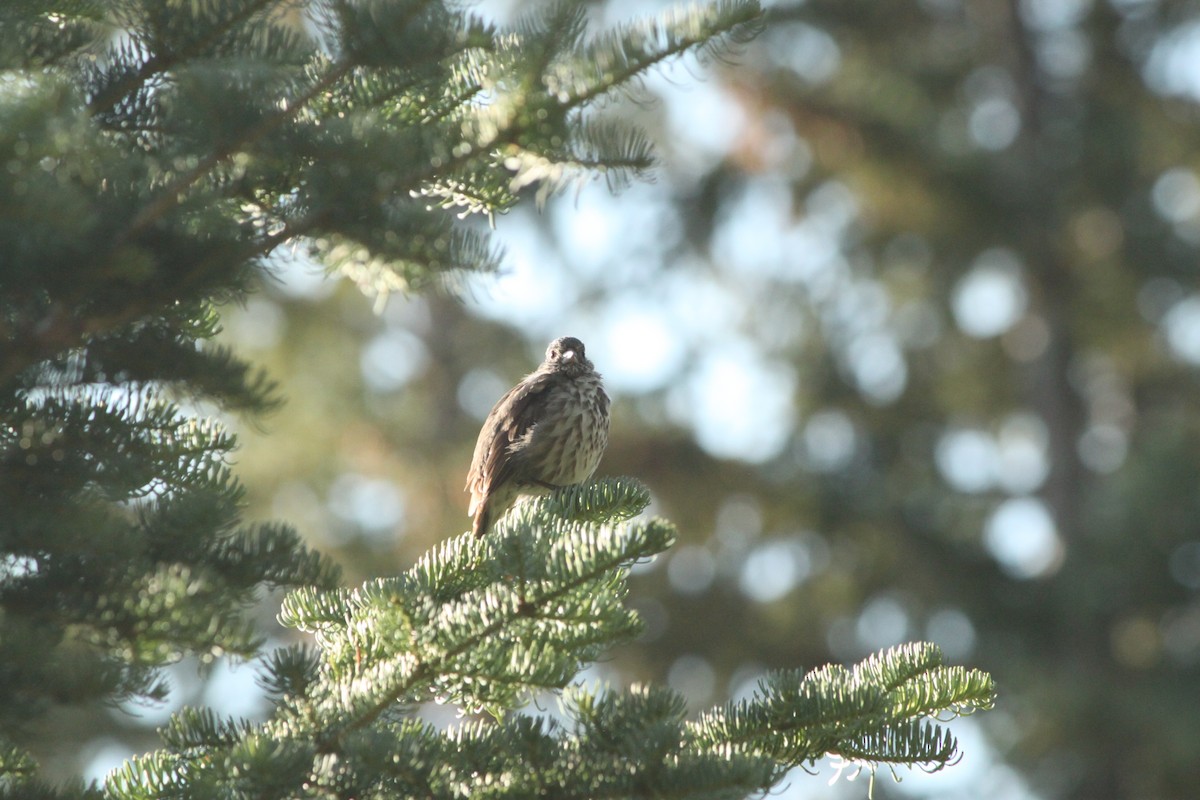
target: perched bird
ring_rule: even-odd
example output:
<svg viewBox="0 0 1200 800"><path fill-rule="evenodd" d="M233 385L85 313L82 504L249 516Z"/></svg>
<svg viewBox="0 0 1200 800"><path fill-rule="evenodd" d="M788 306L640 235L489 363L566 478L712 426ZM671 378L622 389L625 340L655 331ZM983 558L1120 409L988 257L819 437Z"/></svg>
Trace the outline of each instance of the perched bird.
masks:
<svg viewBox="0 0 1200 800"><path fill-rule="evenodd" d="M472 493L468 513L474 517L473 532L477 537L486 534L520 496L586 481L594 472L608 442L610 400L579 339L562 336L548 346L543 363L510 390L494 406L485 421L476 444L465 488Z"/></svg>

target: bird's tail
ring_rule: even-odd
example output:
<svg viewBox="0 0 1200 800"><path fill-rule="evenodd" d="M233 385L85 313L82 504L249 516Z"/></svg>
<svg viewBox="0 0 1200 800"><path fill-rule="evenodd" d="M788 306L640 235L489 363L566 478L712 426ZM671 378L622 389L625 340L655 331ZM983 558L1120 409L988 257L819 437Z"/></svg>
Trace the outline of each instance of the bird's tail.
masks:
<svg viewBox="0 0 1200 800"><path fill-rule="evenodd" d="M487 533L490 527L491 517L491 512L489 499L485 498L475 509L472 530L475 537L481 537Z"/></svg>

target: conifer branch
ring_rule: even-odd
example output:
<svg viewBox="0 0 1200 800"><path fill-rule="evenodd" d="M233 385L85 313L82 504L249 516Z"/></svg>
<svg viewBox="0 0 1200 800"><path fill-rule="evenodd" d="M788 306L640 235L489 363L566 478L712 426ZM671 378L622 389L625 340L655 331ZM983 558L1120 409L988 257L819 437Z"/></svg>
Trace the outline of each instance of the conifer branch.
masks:
<svg viewBox="0 0 1200 800"><path fill-rule="evenodd" d="M808 763L830 752L873 762L922 763L937 768L954 759L958 745L939 727L920 722L933 713L957 715L991 707L995 692L990 676L979 671L944 667L940 650L930 643L917 643L878 653L850 670L833 665L802 674L798 672L776 673L762 680L755 698L707 713L691 727L694 737L710 746L730 746L769 753L775 759L794 764Z"/></svg>
<svg viewBox="0 0 1200 800"><path fill-rule="evenodd" d="M237 139L199 159L196 165L161 189L153 200L132 217L127 226L114 237L113 252L118 252L124 243L134 238L182 203L190 189L235 154L253 145L299 115L308 104L346 76L355 67L349 60L335 63L300 95L289 100L281 110L265 117L257 124L246 131Z"/></svg>
<svg viewBox="0 0 1200 800"><path fill-rule="evenodd" d="M403 708L433 690L445 699L480 697L474 682L489 681L510 709L519 695L534 689L564 687L567 677L549 681L538 660L556 646L570 650L615 640L594 632L620 604L620 595L598 590L620 577L620 566L668 546L672 529L650 520L615 523L639 513L649 498L643 487L627 479L611 479L562 490L519 508L493 529L491 542L466 535L443 543L399 578L372 581L355 590L293 592L285 601L280 621L315 634L325 657L293 647L274 656L267 680L282 702L275 719L258 728L189 710L176 715L165 734L172 751L142 756L115 773L108 786L124 797L164 791L174 780L184 786L240 786L251 794L362 796L374 793L447 797L504 782L508 794L591 797L740 797L768 790L791 768L831 753L871 764L921 764L937 769L958 757L957 741L941 726L926 719L929 702L911 702L911 689L934 675L942 715L991 704L990 678L943 667L940 652L931 645L912 645L881 653L850 669L829 666L809 673L782 673L764 680L758 696L687 722L684 698L669 690L637 687L621 692L595 692L576 685L564 691L565 726L508 714L439 731L409 716ZM571 597L594 599L594 614L564 611ZM582 638L560 629L534 630L539 621L580 626ZM250 748L272 757L246 760ZM511 583L522 574L520 593Z"/></svg>
<svg viewBox="0 0 1200 800"><path fill-rule="evenodd" d="M762 24L762 12L757 3L735 3L722 1L709 6L678 9L660 18L620 26L588 44L570 60L548 75L548 83L552 91L557 92L565 108L578 108L619 87L626 86L658 65L693 50L704 48L714 51L725 42L746 41L756 35Z"/></svg>
<svg viewBox="0 0 1200 800"><path fill-rule="evenodd" d="M136 71L105 87L88 101L87 105L93 116L108 113L124 98L142 89L153 77L160 75L205 53L231 30L246 22L269 6L278 4L279 0L243 0L242 6L219 24L213 26L202 36L197 38L186 48L171 52L156 51L150 54Z"/></svg>
<svg viewBox="0 0 1200 800"><path fill-rule="evenodd" d="M438 620L460 620L467 627L444 644L414 640L380 652L380 656L411 658L385 693L374 693L378 700L338 726L331 741L370 724L398 702L415 700L418 693L429 688L435 678L454 676L490 679L505 678L509 686L499 694L507 697L522 687L539 688L543 683L527 680L536 668L509 670L483 675L478 670L458 663L460 657L491 641L511 641L514 647L523 648L522 632L541 622L566 624L578 632L559 627L559 635L585 647L587 639L603 632L602 641L612 641L615 634L630 623L596 625L608 619L614 609L574 615L558 611L555 606L587 585L602 591L609 574L622 564L660 552L673 540L673 529L661 522L631 523L599 530L560 524L547 531L542 527L548 518L545 506L536 504L507 517L483 546L467 535L427 557L401 578L377 583L366 593L352 593L343 600L352 616L368 615L381 606L412 609L416 616L404 626L413 631L434 624L434 609L422 595L431 584L429 573L445 573L445 559L464 565L464 558L485 559L474 567L489 576L486 584L463 586L460 597L439 597ZM519 588L504 585L512 565L502 555L522 549L550 560L529 571L527 581ZM280 621L299 628L315 630L307 608L313 596L302 592L286 598ZM613 501L611 483L596 487L590 506ZM538 655L549 664L560 656L548 652ZM457 681L452 680L442 690L458 693ZM353 685L360 677L352 672L348 682ZM620 482L623 496L630 482ZM562 685L562 678L544 685Z"/></svg>

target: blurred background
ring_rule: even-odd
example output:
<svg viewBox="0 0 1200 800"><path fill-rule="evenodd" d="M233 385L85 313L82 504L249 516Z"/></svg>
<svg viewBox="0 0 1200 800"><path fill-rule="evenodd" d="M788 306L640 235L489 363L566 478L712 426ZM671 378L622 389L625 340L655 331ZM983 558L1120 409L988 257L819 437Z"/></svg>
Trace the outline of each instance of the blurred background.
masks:
<svg viewBox="0 0 1200 800"><path fill-rule="evenodd" d="M766 669L848 662L907 639L935 640L951 661L991 671L1001 694L997 710L953 723L967 754L960 765L934 776L881 773L874 796L948 798L1193 798L1200 768L1200 3L1160 0L811 0L770 5L767 29L729 63L676 63L613 105L653 133L662 161L655 181L613 193L599 180L495 221L508 269L469 280L455 296L392 297L382 305L288 252L276 255L273 280L243 306L225 310L226 340L279 379L287 407L253 426L236 420L242 444L236 469L249 490L252 518L286 519L345 565L349 583L402 571L433 543L467 530L465 475L481 420L503 392L537 364L550 338L581 337L614 398L614 431L599 475L634 475L653 490L655 511L679 524L680 542L669 554L637 567L630 599L646 619L646 634L592 670L602 680L669 682L697 709L745 693ZM69 754L88 775L100 775L131 750L154 746L153 731L178 704L203 703L249 717L266 712L250 665L219 664L201 673L188 661L174 669L171 707L111 709L83 727L99 736ZM799 772L782 790L787 798L866 797L866 776L825 763L816 778ZM596 30L660 7L656 2L594 3ZM502 20L521 10L521 2L486 2L480 12ZM279 599L267 598L261 616L270 627Z"/></svg>

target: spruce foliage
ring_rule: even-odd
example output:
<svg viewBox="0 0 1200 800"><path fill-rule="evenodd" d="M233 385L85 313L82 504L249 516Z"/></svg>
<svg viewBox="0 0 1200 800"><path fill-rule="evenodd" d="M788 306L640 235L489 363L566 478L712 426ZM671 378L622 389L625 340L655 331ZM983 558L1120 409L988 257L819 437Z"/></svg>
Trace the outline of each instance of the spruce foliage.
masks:
<svg viewBox="0 0 1200 800"><path fill-rule="evenodd" d="M625 478L595 482L519 508L483 540L465 533L429 553L406 573L351 589L298 589L285 600L281 620L313 635L317 648L280 650L269 663L264 681L278 696L275 717L259 727L191 708L177 714L163 732L166 749L135 759L111 776L107 789L114 797L395 797L677 796L738 798L768 790L793 766L811 764L829 752L863 762L944 767L960 756L956 739L929 715L948 717L991 705L994 687L986 673L943 665L940 651L929 643L896 647L849 669L831 666L809 672L783 672L766 677L753 697L687 720L685 698L671 690L637 685L622 693L571 682L581 668L613 644L638 634L641 621L622 605L629 565L670 547L675 531L665 520L635 516L649 503L649 494L639 483ZM467 711L487 711L487 716L439 731L412 712L416 703L450 702ZM563 689L560 717L533 717L521 709L541 691Z"/></svg>
<svg viewBox="0 0 1200 800"><path fill-rule="evenodd" d="M215 307L241 298L269 273L270 255L283 246L304 249L375 296L453 283L460 273L495 268L500 254L463 216L502 214L534 186L539 199L571 180L602 172L617 181L644 174L653 161L644 136L604 116L601 102L665 60L688 53L711 57L755 32L759 11L752 1L699 6L589 37L580 4L552 3L510 29L500 29L453 3L393 0L79 0L13 0L0 9L0 593L0 791L9 796L73 796L84 789L44 786L23 744L29 726L54 706L163 696L160 668L185 654L254 656L262 642L243 613L265 585L290 589L279 618L314 641L265 656L262 682L277 702L270 720L259 725L186 708L162 730L164 748L130 761L98 789L107 797L628 796L661 793L732 798L769 788L787 768L833 751L870 762L947 764L958 751L952 736L925 718L988 706L993 691L987 675L944 667L932 646L903 647L851 669L773 676L755 699L688 721L680 695L648 687L619 692L568 686L582 667L641 629L637 616L623 605L628 565L665 550L675 537L669 522L641 517L649 496L637 482L621 478L574 488L525 506L484 539L450 539L400 576L346 589L334 564L306 549L287 525L248 525L239 517L243 490L227 465L234 440L219 415L263 413L279 401L268 378L210 340L220 328ZM422 722L412 708L432 700L490 716L443 731ZM562 722L519 711L538 692L565 689Z"/></svg>

